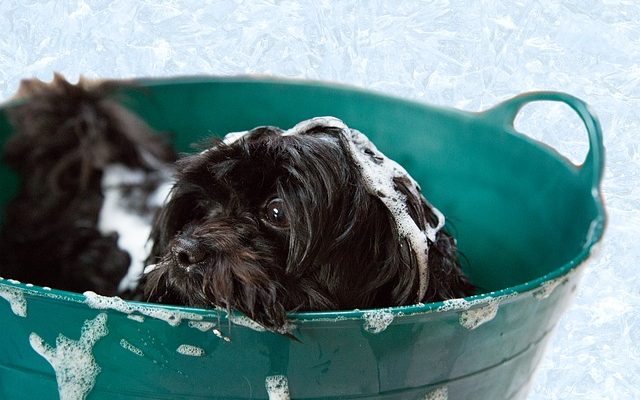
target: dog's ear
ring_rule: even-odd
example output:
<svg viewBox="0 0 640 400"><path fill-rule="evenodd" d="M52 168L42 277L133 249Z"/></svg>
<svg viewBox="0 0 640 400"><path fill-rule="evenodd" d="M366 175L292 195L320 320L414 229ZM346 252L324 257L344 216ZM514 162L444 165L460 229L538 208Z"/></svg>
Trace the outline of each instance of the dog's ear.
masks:
<svg viewBox="0 0 640 400"><path fill-rule="evenodd" d="M428 261L428 285L425 294L419 302L431 302L468 296L475 290L461 271L456 241L444 228L437 233L434 242L429 240ZM424 231L428 226L435 227L438 223L438 217L415 186L409 183L408 178L396 178L394 182L398 190L405 196L409 214L420 229ZM417 262L416 257L424 256L411 251L407 255L406 246L403 246L402 257L403 261L410 263Z"/></svg>
<svg viewBox="0 0 640 400"><path fill-rule="evenodd" d="M461 269L456 243L453 237L443 230L436 235L436 241L431 244L429 251L429 285L422 302L432 302L465 297L474 293L475 287L471 284L463 273Z"/></svg>

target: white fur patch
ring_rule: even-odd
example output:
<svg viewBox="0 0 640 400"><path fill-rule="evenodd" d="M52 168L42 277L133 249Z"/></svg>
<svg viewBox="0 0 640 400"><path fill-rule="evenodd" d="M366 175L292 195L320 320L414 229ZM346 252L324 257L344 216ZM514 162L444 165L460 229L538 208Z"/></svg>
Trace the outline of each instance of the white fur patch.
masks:
<svg viewBox="0 0 640 400"><path fill-rule="evenodd" d="M102 234L118 233L118 247L128 253L131 259L127 273L120 282L118 288L120 292L136 287L144 268L144 263L150 252L152 244L149 239L153 216L152 212L141 214L130 208L129 204L135 194L135 189L130 192L124 190L124 186L142 186L148 178L146 172L140 169L132 169L120 164L113 164L106 167L104 171L101 185L104 198L98 221L98 228ZM166 168L160 171L165 179L148 197L146 206L151 210L160 207L168 196L173 184L170 176L171 172Z"/></svg>

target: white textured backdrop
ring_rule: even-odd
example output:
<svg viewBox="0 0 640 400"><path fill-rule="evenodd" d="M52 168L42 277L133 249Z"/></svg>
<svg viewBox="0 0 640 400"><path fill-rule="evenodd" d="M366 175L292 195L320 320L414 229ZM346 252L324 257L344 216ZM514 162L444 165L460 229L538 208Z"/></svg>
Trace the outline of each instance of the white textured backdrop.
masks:
<svg viewBox="0 0 640 400"><path fill-rule="evenodd" d="M516 1L335 1L282 2L270 1L111 1L1 0L0 5L0 100L8 99L17 89L20 79L35 76L49 81L56 70L75 80L79 76L111 78L197 74L263 73L283 76L338 81L431 103L479 111L517 94L534 89L554 89L574 94L591 104L601 119L608 156L604 185L609 221L603 248L587 269L576 300L559 324L535 380L530 399L640 399L640 125L640 2L634 0ZM586 133L577 119L565 106L544 103L527 107L517 121L518 128L550 144L577 162L581 161L587 149Z"/></svg>

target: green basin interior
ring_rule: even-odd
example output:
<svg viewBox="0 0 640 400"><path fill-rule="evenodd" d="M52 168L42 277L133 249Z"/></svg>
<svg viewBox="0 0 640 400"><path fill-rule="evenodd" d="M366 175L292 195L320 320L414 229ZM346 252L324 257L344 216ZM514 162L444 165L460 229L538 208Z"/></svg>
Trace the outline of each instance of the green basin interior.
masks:
<svg viewBox="0 0 640 400"><path fill-rule="evenodd" d="M106 312L109 334L95 343L93 353L100 370L88 399L179 398L266 399L269 395L265 386L267 376L285 375L292 399L348 398L425 399L447 391L449 399L483 399L524 398L531 374L540 358L548 335L572 296L580 268L603 233L605 217L599 188L604 161L600 126L586 104L570 95L552 92L529 93L510 100L480 114L435 107L345 87L310 82L244 78L183 78L136 81L143 87L128 90L122 101L158 130L172 132L177 150L191 152L190 144L206 137L268 124L286 128L313 116L332 115L368 135L384 153L404 165L420 184L426 197L444 213L466 261L463 267L480 290L477 296L455 304L427 304L379 311L394 318L392 323L377 333L367 328L367 311L293 314L299 343L269 332L261 332L230 322L225 312L194 310L196 314L213 323L228 342L210 331L200 332L185 321L176 327L149 316L142 323L114 310L94 310L83 303L83 296L1 280L0 289L26 296L27 317L16 315L0 300L0 398L58 398L55 370L30 347L29 336L33 331L54 348L58 334L77 341L84 322ZM513 119L525 103L543 100L562 101L572 106L586 124L591 149L583 166L575 166L551 149L514 131ZM2 210L17 188L17 179L4 165L0 165L0 204ZM182 343L202 348L204 355L191 358L175 351ZM0 140L3 144L12 131L4 113L10 102L0 112ZM485 314L484 321L471 329L460 322ZM127 351L124 339L145 355ZM469 313L469 308L486 312Z"/></svg>

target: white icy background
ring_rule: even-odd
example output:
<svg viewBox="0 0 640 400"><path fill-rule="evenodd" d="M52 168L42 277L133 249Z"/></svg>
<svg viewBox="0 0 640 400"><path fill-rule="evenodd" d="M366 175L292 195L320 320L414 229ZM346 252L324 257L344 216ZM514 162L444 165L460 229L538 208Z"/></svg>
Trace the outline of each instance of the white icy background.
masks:
<svg viewBox="0 0 640 400"><path fill-rule="evenodd" d="M16 91L20 78L36 76L49 81L56 70L75 80L79 76L114 78L146 76L258 73L343 82L425 102L479 111L517 94L536 89L554 89L574 94L591 104L602 122L607 150L607 166L604 187L610 220L602 249L586 271L576 300L561 321L534 381L530 399L640 399L640 385L640 133L640 2L579 0L561 2L543 1L457 1L397 2L311 1L304 3L264 1L173 1L160 3L156 1L55 1L1 0L0 5L0 100L8 99ZM550 144L579 162L587 150L587 137L577 118L560 105L539 104L529 107L517 123L522 130Z"/></svg>

